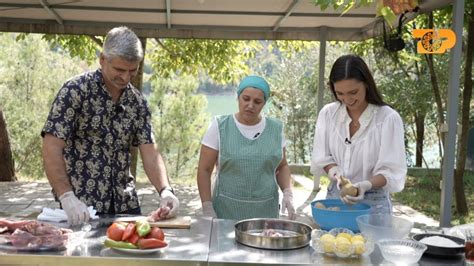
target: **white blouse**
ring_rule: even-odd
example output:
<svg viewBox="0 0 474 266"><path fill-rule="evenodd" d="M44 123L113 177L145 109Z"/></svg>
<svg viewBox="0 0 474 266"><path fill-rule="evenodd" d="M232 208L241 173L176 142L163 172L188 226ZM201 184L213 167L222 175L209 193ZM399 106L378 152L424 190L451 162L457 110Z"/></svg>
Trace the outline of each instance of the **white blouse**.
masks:
<svg viewBox="0 0 474 266"><path fill-rule="evenodd" d="M323 168L330 164L337 164L346 178L350 179L352 183L363 181L379 174L384 176L387 182L383 189L389 193L403 191L406 177L407 168L404 139L404 129L402 120L398 113L388 106L378 106L370 103L359 119L360 129L350 138L349 125L352 120L349 116L345 105L339 102L334 102L324 106L320 112L317 120L314 138L311 162L311 173L317 178L326 174Z"/></svg>

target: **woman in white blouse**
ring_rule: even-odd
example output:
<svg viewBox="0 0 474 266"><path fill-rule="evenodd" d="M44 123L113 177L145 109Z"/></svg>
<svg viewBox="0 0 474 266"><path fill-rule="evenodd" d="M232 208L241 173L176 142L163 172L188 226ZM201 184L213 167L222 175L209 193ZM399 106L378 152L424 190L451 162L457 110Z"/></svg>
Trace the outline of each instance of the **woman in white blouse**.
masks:
<svg viewBox="0 0 474 266"><path fill-rule="evenodd" d="M372 75L364 61L360 57L353 55L345 55L337 59L331 70L329 80L330 88L337 101L324 106L318 116L314 138L311 166L311 172L317 177L327 174L331 181L328 187L327 198L339 198L341 176L348 178L357 187L359 192L357 196L351 196L347 195L341 198L345 203L350 204L360 202L370 204L373 213L392 213L392 207L389 193L398 192L404 189L407 170L404 140L404 129L402 120L398 113L384 102L376 86Z"/></svg>

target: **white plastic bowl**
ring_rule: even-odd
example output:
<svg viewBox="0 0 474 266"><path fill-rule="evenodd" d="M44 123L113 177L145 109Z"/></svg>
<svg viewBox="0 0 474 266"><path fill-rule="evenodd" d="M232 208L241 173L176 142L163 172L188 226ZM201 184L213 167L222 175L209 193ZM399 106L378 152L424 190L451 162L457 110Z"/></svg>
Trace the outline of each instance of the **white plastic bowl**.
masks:
<svg viewBox="0 0 474 266"><path fill-rule="evenodd" d="M362 215L357 217L356 220L359 228L361 232L372 237L375 242L381 239L402 239L407 237L413 227L413 222L403 218L394 216L389 214L371 214L367 215Z"/></svg>
<svg viewBox="0 0 474 266"><path fill-rule="evenodd" d="M386 239L381 239L377 243L384 259L390 262L398 264L410 264L417 263L428 247L424 244L416 241L410 240Z"/></svg>

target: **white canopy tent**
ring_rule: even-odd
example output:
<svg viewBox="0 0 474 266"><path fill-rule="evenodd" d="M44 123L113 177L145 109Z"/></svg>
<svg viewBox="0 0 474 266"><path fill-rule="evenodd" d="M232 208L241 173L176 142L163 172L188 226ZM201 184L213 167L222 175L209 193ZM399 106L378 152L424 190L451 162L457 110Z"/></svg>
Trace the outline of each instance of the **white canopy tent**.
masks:
<svg viewBox="0 0 474 266"><path fill-rule="evenodd" d="M309 0L133 0L0 0L0 32L15 32L82 35L104 35L110 28L120 25L132 27L139 37L160 38L226 39L245 40L303 40L320 42L318 109L323 105L326 41L353 41L364 40L382 34L381 18L376 18L375 4L365 8L352 9L344 15L339 11L329 8L323 11ZM443 183L441 209L441 226L449 226L451 218L453 176L455 149L461 56L461 43L459 40L451 52L448 98L448 111L447 115L448 129L443 170ZM464 7L464 0L419 0L420 13L425 13L454 3L454 28L458 40L462 39L462 31ZM414 18L418 13L408 13L407 18Z"/></svg>

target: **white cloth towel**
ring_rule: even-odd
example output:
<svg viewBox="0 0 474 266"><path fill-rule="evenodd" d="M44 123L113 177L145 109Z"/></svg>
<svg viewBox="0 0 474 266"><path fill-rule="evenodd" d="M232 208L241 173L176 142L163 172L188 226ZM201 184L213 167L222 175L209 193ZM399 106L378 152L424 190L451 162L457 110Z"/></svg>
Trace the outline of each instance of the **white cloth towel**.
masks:
<svg viewBox="0 0 474 266"><path fill-rule="evenodd" d="M38 214L37 220L47 221L56 222L60 222L67 221L67 216L64 210L62 209L53 209L45 207L39 215ZM96 213L97 211L91 206L89 206L88 209L90 215L90 219L98 219L99 217Z"/></svg>

